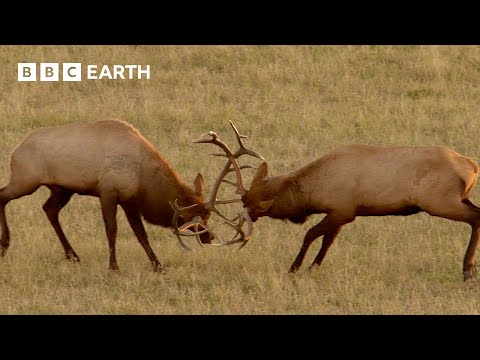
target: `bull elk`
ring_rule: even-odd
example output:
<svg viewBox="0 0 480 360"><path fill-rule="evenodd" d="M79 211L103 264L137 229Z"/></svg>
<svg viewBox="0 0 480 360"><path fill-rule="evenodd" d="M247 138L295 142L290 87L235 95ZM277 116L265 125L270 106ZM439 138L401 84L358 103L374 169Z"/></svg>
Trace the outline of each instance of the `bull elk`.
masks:
<svg viewBox="0 0 480 360"><path fill-rule="evenodd" d="M10 244L10 234L5 215L5 207L10 201L32 193L43 185L49 188L51 193L43 208L62 245L67 259L79 262L78 256L66 238L59 221L59 213L74 193L99 197L109 249L109 269L118 270L115 247L117 228L116 215L118 204L122 207L133 231L146 253L155 271L161 270L161 265L151 247L142 221L142 217L149 223L173 229L181 245L188 249L181 236L196 236L199 243L210 243L216 237L225 245L244 241L250 237L241 228L246 220L242 215L228 222L231 227L237 230L233 240L225 242L206 226L212 210L225 218L215 205L223 203L215 198L218 189L212 193L209 201L204 202L204 181L201 173L196 176L193 189L188 187L151 143L142 136L139 131L123 121L106 120L90 123L73 123L55 127L45 127L32 132L12 151L10 165L10 182L0 190L0 222L2 233L0 240L1 256L5 256Z"/></svg>
<svg viewBox="0 0 480 360"><path fill-rule="evenodd" d="M241 196L246 215L254 222L260 217L266 216L276 219L286 219L294 223L304 223L309 216L315 214L327 214L324 218L306 233L300 251L288 271L295 272L299 269L312 242L323 235L322 247L310 267L320 266L329 248L343 226L360 216L411 215L424 211L431 215L469 224L472 230L469 244L464 257L463 266L464 281L473 276L475 269L474 258L480 232L480 209L469 200L468 196L476 182L480 167L475 161L444 147L383 147L364 145L346 145L338 148L296 170L280 176L267 177L268 168L266 161L260 165L248 190L243 187L239 170L237 171L238 183L237 193ZM227 153L230 162L236 163L236 158ZM239 164L233 165L238 170Z"/></svg>

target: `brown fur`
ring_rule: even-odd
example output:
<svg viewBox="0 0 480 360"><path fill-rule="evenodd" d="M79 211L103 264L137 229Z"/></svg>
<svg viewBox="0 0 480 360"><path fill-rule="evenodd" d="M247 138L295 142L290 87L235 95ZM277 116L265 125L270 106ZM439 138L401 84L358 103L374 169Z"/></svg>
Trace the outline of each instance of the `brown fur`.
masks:
<svg viewBox="0 0 480 360"><path fill-rule="evenodd" d="M476 183L479 167L476 162L444 147L381 147L362 145L349 145L341 147L306 165L285 175L267 178L267 164L263 163L259 168L247 193L241 198L253 221L262 216L289 220L296 223L302 223L311 215L317 213L328 214L322 221L307 232L301 249L289 271L294 272L300 267L310 244L319 236L324 236L322 248L311 266L320 265L329 247L342 226L352 221L359 216L409 215L424 211L431 215L471 224L472 230L469 246L465 255L463 270L465 279L471 277L474 270L474 255L477 244L480 224L480 209L466 198Z"/></svg>
<svg viewBox="0 0 480 360"><path fill-rule="evenodd" d="M30 194L42 185L48 186L52 194L43 207L63 246L68 259L79 261L78 257L66 239L58 221L58 214L74 193L99 197L110 249L110 269L118 269L115 256L116 216L117 205L121 205L133 230L148 256L155 270L159 269L160 265L150 246L142 221L141 216L148 222L170 228L174 211L168 202L178 199L178 206L199 204L185 213L180 221L189 221L198 214L206 221L209 213L203 206L203 179L199 173L195 181L195 189L189 188L180 178L152 144L130 125L122 121L114 120L106 120L92 123L75 123L54 127L41 128L28 135L11 153L11 175L9 184L0 190L0 222L2 229L0 244L3 256L9 246L9 234L4 208L9 201ZM202 241L209 242L209 234L203 234Z"/></svg>

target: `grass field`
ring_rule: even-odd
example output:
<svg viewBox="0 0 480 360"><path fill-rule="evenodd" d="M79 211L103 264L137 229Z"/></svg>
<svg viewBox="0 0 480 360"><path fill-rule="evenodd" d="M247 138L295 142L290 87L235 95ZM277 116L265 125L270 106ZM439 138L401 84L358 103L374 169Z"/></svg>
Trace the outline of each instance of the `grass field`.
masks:
<svg viewBox="0 0 480 360"><path fill-rule="evenodd" d="M118 117L133 124L155 145L178 173L191 185L198 171L204 175L208 191L224 162L206 155L213 150L210 146L191 142L211 129L231 144L235 141L227 120L232 120L248 138L247 144L267 158L272 176L288 172L340 145L354 143L378 145L442 145L480 161L480 105L480 47L468 46L0 46L0 187L9 182L9 153L30 131L45 126ZM306 269L318 251L321 241L314 242L301 270L295 276L287 273L307 230L323 217L317 214L301 225L264 218L257 221L253 241L237 253L230 248L194 247L196 251L184 252L170 230L146 224L152 247L167 270L164 274L153 273L146 255L131 231L122 211L118 212L119 226L117 252L120 274L108 272L108 250L98 198L75 196L60 216L66 234L82 261L75 265L65 260L60 243L41 208L49 193L42 187L34 194L11 202L6 208L12 239L8 255L0 260L0 314L480 314L480 288L478 278L463 283L462 262L471 231L468 225L422 214L406 217L359 218L343 228L320 268L310 272ZM150 64L152 80L85 80L81 82L17 82L17 62L80 62L84 64ZM475 188L470 199L479 205L480 192Z"/></svg>

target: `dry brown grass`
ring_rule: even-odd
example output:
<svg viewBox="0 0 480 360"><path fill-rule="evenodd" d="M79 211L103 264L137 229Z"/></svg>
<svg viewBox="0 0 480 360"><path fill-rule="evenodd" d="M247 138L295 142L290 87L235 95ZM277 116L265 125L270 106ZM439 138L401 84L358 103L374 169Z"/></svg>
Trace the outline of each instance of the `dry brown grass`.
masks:
<svg viewBox="0 0 480 360"><path fill-rule="evenodd" d="M480 161L479 147L480 47L469 46L1 46L0 51L0 184L7 183L9 151L30 131L42 126L115 117L131 122L153 142L183 178L191 182L198 171L203 173L210 187L222 163L205 155L212 150L206 145L194 145L191 141L210 129L232 142L233 138L227 120L233 120L244 134L249 134L248 144L267 158L273 175L289 171L340 145L352 143L387 145L443 145ZM118 258L121 274L111 274L108 270L107 244L97 198L76 196L60 214L66 234L82 260L79 265L65 261L61 247L41 208L49 193L43 188L34 194L8 204L7 211L13 243L6 257L0 260L0 313L7 314L476 314L480 313L480 289L478 279L463 283L461 266L470 231L466 225L421 214L405 217L360 218L343 229L319 270L291 275L286 273L299 249L304 233L322 217L318 214L302 226L264 218L257 222L254 240L238 253L225 248L206 248L184 253L169 230L147 225L152 245L168 272L160 275L152 272L145 254L119 211ZM17 62L81 62L85 64L151 64L152 80L83 81L79 83L20 83L16 81ZM321 244L318 240L307 255L305 266L312 261ZM479 190L473 190L472 201L480 203Z"/></svg>

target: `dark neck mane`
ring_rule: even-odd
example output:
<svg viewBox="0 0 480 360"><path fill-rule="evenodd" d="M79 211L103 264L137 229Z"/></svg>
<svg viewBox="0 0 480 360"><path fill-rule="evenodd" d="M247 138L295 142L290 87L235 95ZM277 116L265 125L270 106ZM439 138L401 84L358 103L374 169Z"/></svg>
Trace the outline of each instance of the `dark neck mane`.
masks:
<svg viewBox="0 0 480 360"><path fill-rule="evenodd" d="M193 190L184 183L169 165L160 157L158 164L142 174L141 195L139 201L139 208L144 218L147 222L165 227L171 227L174 213L170 203L178 199L178 205L182 207L195 203L197 198Z"/></svg>
<svg viewBox="0 0 480 360"><path fill-rule="evenodd" d="M273 218L282 219L287 219L295 223L304 223L309 216L317 212L309 207L309 202L308 193L304 191L294 176L286 175L269 179L275 188L274 192L277 196L270 210L268 215Z"/></svg>

